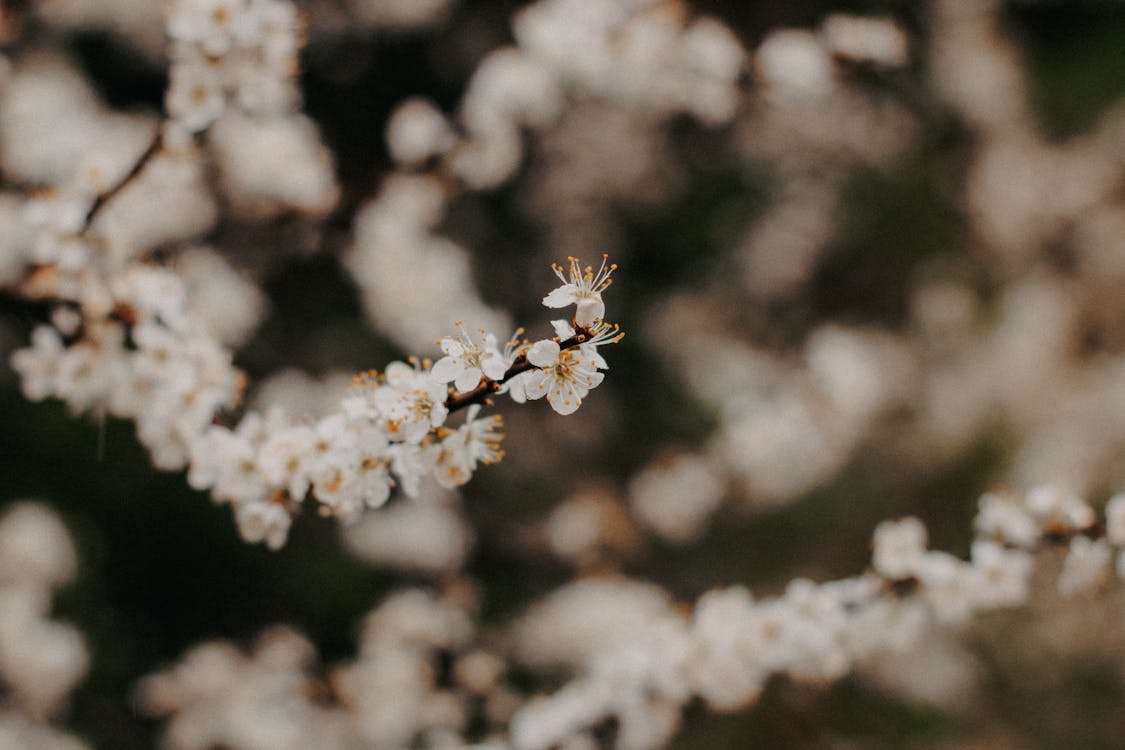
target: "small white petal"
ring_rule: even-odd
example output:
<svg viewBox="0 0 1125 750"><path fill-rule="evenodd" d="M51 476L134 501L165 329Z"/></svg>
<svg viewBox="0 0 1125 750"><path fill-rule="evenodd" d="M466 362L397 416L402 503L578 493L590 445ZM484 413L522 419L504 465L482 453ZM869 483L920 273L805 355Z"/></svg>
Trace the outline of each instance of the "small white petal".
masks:
<svg viewBox="0 0 1125 750"><path fill-rule="evenodd" d="M556 336L562 339L566 339L575 335L575 330L570 324L570 323L564 320L555 320L550 322L555 331Z"/></svg>
<svg viewBox="0 0 1125 750"><path fill-rule="evenodd" d="M550 391L548 395L548 400L552 408L558 413L562 415L567 415L572 413L577 410L581 403L581 398L572 386L566 383L558 383Z"/></svg>
<svg viewBox="0 0 1125 750"><path fill-rule="evenodd" d="M542 304L551 308L559 308L568 306L575 303L575 290L573 286L568 284L555 289L542 299Z"/></svg>
<svg viewBox="0 0 1125 750"><path fill-rule="evenodd" d="M440 345L443 352L451 357L457 358L462 356L465 350L463 345L455 339L448 337L446 337L441 340Z"/></svg>
<svg viewBox="0 0 1125 750"><path fill-rule="evenodd" d="M575 316L575 320L578 325L585 327L591 326L595 321L603 318L605 313L605 306L599 294L584 297L578 301Z"/></svg>
<svg viewBox="0 0 1125 750"><path fill-rule="evenodd" d="M524 389L527 400L533 400L541 398L547 394L552 380L550 376L542 372L529 372L524 383Z"/></svg>
<svg viewBox="0 0 1125 750"><path fill-rule="evenodd" d="M479 384L481 377L481 370L475 367L466 368L457 375L454 384L458 392L466 392L472 390Z"/></svg>
<svg viewBox="0 0 1125 750"><path fill-rule="evenodd" d="M502 357L496 354L488 353L482 359L482 368L485 375L493 380L500 380L504 375L506 371L506 367Z"/></svg>
<svg viewBox="0 0 1125 750"><path fill-rule="evenodd" d="M435 362L430 372L433 379L440 383L447 383L458 377L464 371L464 365L452 356L446 356Z"/></svg>
<svg viewBox="0 0 1125 750"><path fill-rule="evenodd" d="M538 367L548 367L553 365L558 359L560 352L560 348L557 342L549 340L542 340L535 343L528 352L527 358L530 363Z"/></svg>

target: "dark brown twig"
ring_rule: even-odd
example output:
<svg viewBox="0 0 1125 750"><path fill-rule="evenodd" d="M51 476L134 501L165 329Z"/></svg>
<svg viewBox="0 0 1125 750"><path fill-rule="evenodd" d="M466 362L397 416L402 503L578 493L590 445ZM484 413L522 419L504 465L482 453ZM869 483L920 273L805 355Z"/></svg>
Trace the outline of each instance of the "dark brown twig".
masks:
<svg viewBox="0 0 1125 750"><path fill-rule="evenodd" d="M152 140L127 173L114 185L96 197L86 214L80 235L86 235L100 211L115 197L134 180L138 177L153 156L159 152L162 141L162 132L158 129Z"/></svg>

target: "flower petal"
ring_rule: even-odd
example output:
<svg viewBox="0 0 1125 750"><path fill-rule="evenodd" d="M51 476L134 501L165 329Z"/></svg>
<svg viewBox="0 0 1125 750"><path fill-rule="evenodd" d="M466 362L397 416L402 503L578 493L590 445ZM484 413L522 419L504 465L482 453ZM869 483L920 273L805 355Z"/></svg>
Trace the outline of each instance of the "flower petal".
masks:
<svg viewBox="0 0 1125 750"><path fill-rule="evenodd" d="M562 415L567 415L572 413L577 410L581 403L581 398L569 382L557 382L548 394L547 398L552 408L558 413Z"/></svg>
<svg viewBox="0 0 1125 750"><path fill-rule="evenodd" d="M532 345L526 357L530 363L538 367L549 367L555 365L560 353L560 348L558 343L550 340L541 340Z"/></svg>
<svg viewBox="0 0 1125 750"><path fill-rule="evenodd" d="M502 357L496 354L486 353L482 358L482 369L485 375L493 380L500 380L504 375L506 371L506 366Z"/></svg>
<svg viewBox="0 0 1125 750"><path fill-rule="evenodd" d="M542 304L551 308L561 308L575 303L575 287L569 283L555 289L542 299Z"/></svg>
<svg viewBox="0 0 1125 750"><path fill-rule="evenodd" d="M524 389L527 399L532 400L541 398L547 394L552 380L550 376L542 372L530 372L526 377L524 384Z"/></svg>
<svg viewBox="0 0 1125 750"><path fill-rule="evenodd" d="M479 384L481 377L481 369L474 367L465 368L465 369L455 377L454 383L456 390L460 392L464 392L472 390Z"/></svg>
<svg viewBox="0 0 1125 750"><path fill-rule="evenodd" d="M575 335L575 329L565 320L555 320L550 322L555 331L556 336L561 339L566 339Z"/></svg>
<svg viewBox="0 0 1125 750"><path fill-rule="evenodd" d="M432 379L440 383L447 383L458 377L464 371L464 366L460 361L451 356L446 356L435 362L430 371Z"/></svg>
<svg viewBox="0 0 1125 750"><path fill-rule="evenodd" d="M578 300L575 316L575 320L578 325L585 327L591 326L595 321L604 317L605 311L605 305L601 298L600 294L594 293L584 296Z"/></svg>

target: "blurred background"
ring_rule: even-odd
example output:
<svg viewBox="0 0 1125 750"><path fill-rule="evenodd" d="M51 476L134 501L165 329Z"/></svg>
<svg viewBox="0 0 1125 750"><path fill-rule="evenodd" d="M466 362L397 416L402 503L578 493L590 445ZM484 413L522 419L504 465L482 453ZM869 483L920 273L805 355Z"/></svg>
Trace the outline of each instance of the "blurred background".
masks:
<svg viewBox="0 0 1125 750"><path fill-rule="evenodd" d="M562 103L553 117L525 120L513 170L499 179L445 176L445 212L433 231L465 249L466 272L485 306L545 337L551 313L538 303L556 284L547 264L573 254L590 263L605 251L620 267L606 296L608 317L628 334L605 354L611 371L574 416L562 418L542 403L499 403L508 436L504 462L481 470L422 535L443 542L431 561L397 550L364 520L343 540L337 522L305 512L280 552L242 543L228 511L188 488L182 474L155 471L127 422L72 417L59 402L26 402L10 369L0 371L0 505L32 497L58 510L77 541L79 580L61 593L54 612L85 632L93 661L63 723L96 748L153 748L160 725L134 710L136 681L210 637L246 644L269 623L290 623L310 636L326 665L353 656L360 619L386 593L405 584L474 580L484 627L498 626L573 577L618 572L656 583L687 604L712 587L740 583L768 596L799 575L822 581L857 574L868 565L870 532L880 520L915 513L929 526L933 546L966 555L979 494L1054 481L1099 502L1125 483L1125 5L1115 2L732 2L701 0L644 7L646 15L675 30L708 18L685 64L693 73L666 91L625 60L563 75ZM424 123L399 109L412 96L456 121L483 59L517 40L512 21L533 2L299 0L307 40L298 77L305 110L330 153L340 192L331 211L243 212L228 194L220 220L201 239L262 290L260 323L238 348L236 361L251 377L251 403L330 401L352 374L413 354L432 357L455 320L432 289L413 290L430 330L417 336L397 323L353 270L355 256L381 248L355 221L394 179L431 173L437 150L410 150ZM1044 589L1031 607L988 617L957 636L823 687L775 680L750 710L718 716L693 703L673 747L868 748L1120 748L1125 652L1119 595L1064 602ZM4 4L1 29L8 87L0 108L0 169L7 194L27 187L18 163L19 81L46 68L71 70L106 108L144 119L163 111L168 68L159 2L31 0ZM24 344L31 324L16 311L0 319L3 352ZM529 670L525 690L551 687Z"/></svg>

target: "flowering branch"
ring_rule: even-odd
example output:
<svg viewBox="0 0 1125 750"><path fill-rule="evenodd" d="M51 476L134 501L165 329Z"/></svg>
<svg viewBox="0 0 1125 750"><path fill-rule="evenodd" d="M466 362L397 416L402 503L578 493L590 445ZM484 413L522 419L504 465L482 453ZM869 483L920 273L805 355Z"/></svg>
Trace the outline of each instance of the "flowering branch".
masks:
<svg viewBox="0 0 1125 750"><path fill-rule="evenodd" d="M537 368L527 358L526 353L520 353L501 378L494 380L485 376L477 387L465 393L451 392L445 403L446 407L451 413L472 405L486 405L489 396L502 390L504 385L519 375ZM578 333L563 340L554 339L562 352L581 345L593 337L590 329L581 329Z"/></svg>
<svg viewBox="0 0 1125 750"><path fill-rule="evenodd" d="M502 459L500 417L478 418L479 411L492 394L507 393L517 402L544 397L559 414L573 413L608 368L597 347L618 342L623 333L602 321L554 321L555 337L531 343L515 337L500 351L492 334L448 336L439 342L445 355L434 364L393 362L381 373L361 374L336 413L313 423L279 413L247 413L235 427L215 422L217 416L239 403L246 379L231 363L231 356L205 330L190 307L183 280L170 270L136 263L106 280L93 273L76 277L71 288L78 324L72 333L50 324L35 328L31 346L13 353L12 363L29 398L61 397L75 412L100 411L137 421L138 434L160 469L188 469L188 483L233 506L244 539L281 547L295 512L307 498L322 512L352 521L366 507L381 507L396 485L413 497L426 475L448 488L465 484L478 466ZM612 268L591 288L589 271L576 268L569 282L589 304L604 310L601 294ZM467 408L467 419L455 430L445 426L450 413ZM544 300L560 298L557 289Z"/></svg>

